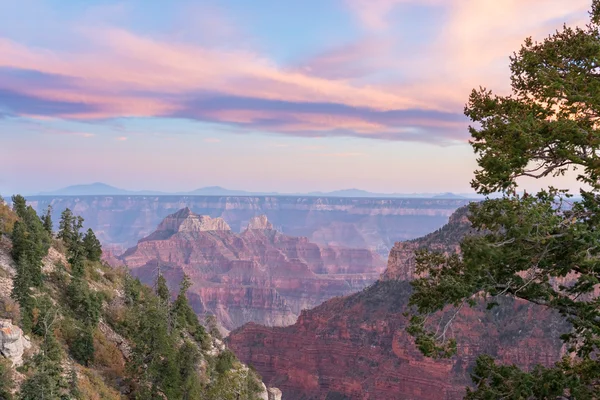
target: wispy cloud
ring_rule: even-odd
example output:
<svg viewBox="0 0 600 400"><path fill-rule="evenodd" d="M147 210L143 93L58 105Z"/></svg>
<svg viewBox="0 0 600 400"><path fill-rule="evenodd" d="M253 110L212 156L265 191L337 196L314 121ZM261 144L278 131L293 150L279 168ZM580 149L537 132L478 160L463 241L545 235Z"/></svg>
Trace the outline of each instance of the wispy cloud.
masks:
<svg viewBox="0 0 600 400"><path fill-rule="evenodd" d="M439 5L452 2L452 0L345 0L350 10L366 29L378 31L383 30L389 27L392 22L391 15L395 8L402 4L434 5L433 4Z"/></svg>
<svg viewBox="0 0 600 400"><path fill-rule="evenodd" d="M124 136L118 136L120 137L116 137L115 140L120 141L124 141L128 140L128 137Z"/></svg>
<svg viewBox="0 0 600 400"><path fill-rule="evenodd" d="M462 107L470 89L489 82L508 88L507 57L529 33L544 34L553 30L562 18L578 23L589 4L589 0L548 0L543 8L536 1L448 0L427 0L426 4L443 8L447 14L442 27L430 28L437 33L417 53L405 54L391 38L379 35L358 37L355 41L320 52L314 57L287 66L269 55L238 46L216 47L201 41L194 44L176 36L167 39L113 27L92 24L84 29L71 28L85 45L76 52L63 49L37 47L0 37L0 109L12 115L79 120L108 120L126 117L168 117L219 123L251 130L306 137L347 136L386 140L413 141L442 144L463 143L467 137L466 120L462 115ZM393 21L395 9L405 4L424 4L415 0L347 0L345 4L360 20L361 24L371 30L385 30ZM216 36L230 40L236 34L235 24L228 22L227 27Z"/></svg>
<svg viewBox="0 0 600 400"><path fill-rule="evenodd" d="M221 142L221 140L217 138L205 138L203 141L206 143L217 143Z"/></svg>

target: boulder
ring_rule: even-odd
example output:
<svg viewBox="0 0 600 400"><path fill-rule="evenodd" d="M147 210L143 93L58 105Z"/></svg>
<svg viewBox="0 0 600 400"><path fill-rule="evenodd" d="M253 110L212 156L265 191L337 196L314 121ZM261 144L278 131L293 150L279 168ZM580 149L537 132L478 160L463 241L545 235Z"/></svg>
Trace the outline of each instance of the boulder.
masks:
<svg viewBox="0 0 600 400"><path fill-rule="evenodd" d="M4 319L0 319L0 354L11 360L14 366L20 366L23 362L23 356L24 350L31 347L29 340L24 336L22 330L17 326L12 324L11 320Z"/></svg>
<svg viewBox="0 0 600 400"><path fill-rule="evenodd" d="M282 393L280 389L273 387L268 389L268 400L282 400Z"/></svg>

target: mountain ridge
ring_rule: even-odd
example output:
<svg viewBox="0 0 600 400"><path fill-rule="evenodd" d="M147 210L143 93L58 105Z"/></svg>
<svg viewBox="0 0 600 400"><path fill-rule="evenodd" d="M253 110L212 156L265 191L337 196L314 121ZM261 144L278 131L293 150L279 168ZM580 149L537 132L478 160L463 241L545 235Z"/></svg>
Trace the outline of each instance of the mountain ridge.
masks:
<svg viewBox="0 0 600 400"><path fill-rule="evenodd" d="M433 193L380 193L354 188L335 190L326 192L320 191L314 191L306 193L297 192L291 193L252 191L229 189L219 186L213 186L203 187L188 191L181 191L169 192L153 190L132 190L124 189L101 182L95 182L87 184L77 184L68 186L52 191L39 192L31 196L83 196L106 195L148 195L167 196L171 195L208 196L289 196L334 197L363 198L440 198L463 199L476 199L482 197L478 195L462 193L457 194L449 192Z"/></svg>

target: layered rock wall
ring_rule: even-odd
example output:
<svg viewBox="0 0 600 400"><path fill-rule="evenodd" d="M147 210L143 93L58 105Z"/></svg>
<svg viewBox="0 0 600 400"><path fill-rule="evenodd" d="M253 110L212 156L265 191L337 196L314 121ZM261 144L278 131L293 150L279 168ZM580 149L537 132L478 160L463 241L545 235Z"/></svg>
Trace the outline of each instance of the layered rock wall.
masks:
<svg viewBox="0 0 600 400"><path fill-rule="evenodd" d="M340 398L362 400L405 398L419 400L461 399L470 380L469 372L477 355L484 353L492 355L504 363L514 363L526 368L538 364L549 365L558 360L562 353L562 343L558 337L568 329L560 317L543 308L517 301L506 300L493 312L486 311L484 307L462 309L453 325L454 333L458 338L458 353L450 359L436 360L423 356L415 346L412 338L405 331L407 321L404 315L411 289L408 282L394 280L379 282L359 293L347 297L333 299L314 309L302 313L294 325L282 328L248 324L230 333L227 343L240 359L256 368L267 384L280 387L286 400Z"/></svg>
<svg viewBox="0 0 600 400"><path fill-rule="evenodd" d="M385 258L395 242L420 237L441 227L456 208L466 204L469 200L431 199L389 199L292 196L74 196L52 197L28 197L28 201L41 213L49 205L53 206L55 220L60 219L60 214L66 207L85 218L85 228L91 227L104 245L118 245L127 248L135 245L138 240L149 235L166 216L186 207L195 213L213 218L222 217L235 233L243 231L254 217L265 215L278 231L287 235L307 237L314 243L375 250Z"/></svg>
<svg viewBox="0 0 600 400"><path fill-rule="evenodd" d="M483 305L473 308L463 307L450 327L458 345L457 354L449 359L437 360L425 357L416 347L412 337L406 333L407 320L405 316L411 291L410 281L415 277L415 251L422 247L446 253L457 252L461 238L471 231L466 209L460 209L451 217L448 225L420 239L395 245L390 255L387 268L380 281L356 294L327 301L317 308L302 312L295 324L287 327L267 327L250 323L232 332L228 338L229 345L241 360L255 367L267 383L281 388L285 400L313 399L317 400L342 399L370 400L377 399L449 400L460 399L464 396L466 386L471 383L470 371L478 354L488 354L507 364L514 363L526 369L539 364L548 366L560 359L564 349L559 336L569 328L560 316L543 307L509 299L501 299L500 306L488 312ZM432 319L437 320L444 315L446 319L449 314L440 313Z"/></svg>
<svg viewBox="0 0 600 400"><path fill-rule="evenodd" d="M332 297L345 295L362 289L375 281L384 268L384 262L379 255L366 249L356 249L318 245L303 237L291 237L275 231L266 217L262 216L251 219L246 230L239 234L225 228L221 223L210 225L216 219L208 219L193 213L187 208L165 218L156 231L139 241L138 245L126 251L120 258L132 272L146 282L151 283L159 268L174 290L184 274L188 275L193 283L190 289L190 300L196 312L201 315L214 313L225 329L229 330L251 321L258 322L271 326L280 326L292 324L302 309L311 308Z"/></svg>

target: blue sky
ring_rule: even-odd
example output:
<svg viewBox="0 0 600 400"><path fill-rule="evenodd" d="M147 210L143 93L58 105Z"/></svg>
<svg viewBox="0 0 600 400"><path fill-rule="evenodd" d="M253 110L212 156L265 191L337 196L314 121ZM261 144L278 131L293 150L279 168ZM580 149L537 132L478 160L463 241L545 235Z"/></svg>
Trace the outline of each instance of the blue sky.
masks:
<svg viewBox="0 0 600 400"><path fill-rule="evenodd" d="M417 0L193 1L0 1L0 188L0 193L35 193L73 184L101 181L124 188L181 191L213 185L246 190L292 192L357 188L380 192L467 192L476 162L468 143L467 124L461 110L471 89L482 85L503 94L509 90L508 57L528 35L540 39L565 24L582 25L587 19L588 0L504 0ZM524 182L526 189L540 184ZM564 185L575 186L568 178Z"/></svg>

